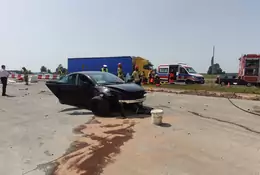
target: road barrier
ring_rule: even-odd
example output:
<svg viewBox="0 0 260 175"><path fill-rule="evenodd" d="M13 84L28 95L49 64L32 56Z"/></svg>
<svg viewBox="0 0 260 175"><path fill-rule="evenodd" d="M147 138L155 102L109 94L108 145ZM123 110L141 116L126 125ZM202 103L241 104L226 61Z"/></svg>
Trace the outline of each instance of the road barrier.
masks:
<svg viewBox="0 0 260 175"><path fill-rule="evenodd" d="M37 75L29 75L29 79L30 78L33 76L37 76L38 80L57 80L59 79L59 75L53 74L39 74ZM24 78L24 75L22 74L11 74L10 78L16 79L19 80Z"/></svg>

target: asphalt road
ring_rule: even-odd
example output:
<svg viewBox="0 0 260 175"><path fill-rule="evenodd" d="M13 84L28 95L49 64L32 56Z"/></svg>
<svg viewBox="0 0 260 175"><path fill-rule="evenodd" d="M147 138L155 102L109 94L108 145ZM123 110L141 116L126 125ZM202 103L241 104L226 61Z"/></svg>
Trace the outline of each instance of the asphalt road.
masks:
<svg viewBox="0 0 260 175"><path fill-rule="evenodd" d="M119 174L130 175L134 174L138 175L149 174L154 175L163 174L208 174L217 175L221 174L252 175L256 175L260 173L260 117L246 113L232 106L228 100L222 98L204 97L159 93L149 93L146 104L153 107L165 109L164 120L167 127L156 127L150 124L150 119L143 119L140 123L135 126L135 131L134 138L124 145L120 154L116 156L116 161L104 168L103 174ZM22 84L13 84L8 86L8 94L14 97L0 97L0 174L9 175L19 175L23 174L34 175L39 175L48 174L52 167L48 162L56 159L64 154L70 145L78 137L71 131L77 126L85 123L92 118L92 114L85 110L79 110L59 104L56 99L41 82L27 87ZM255 101L232 100L238 105L247 110L252 109L256 106L260 106L260 103Z"/></svg>

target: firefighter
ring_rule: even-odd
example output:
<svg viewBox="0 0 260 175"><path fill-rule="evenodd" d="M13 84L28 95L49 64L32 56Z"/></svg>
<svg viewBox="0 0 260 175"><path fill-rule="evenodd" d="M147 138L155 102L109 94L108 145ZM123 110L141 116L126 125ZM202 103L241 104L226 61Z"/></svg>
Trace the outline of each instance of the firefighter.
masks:
<svg viewBox="0 0 260 175"><path fill-rule="evenodd" d="M154 75L153 70L151 70L148 75L149 83L149 84L153 84L154 80Z"/></svg>
<svg viewBox="0 0 260 175"><path fill-rule="evenodd" d="M160 86L160 78L156 73L155 78L155 80L154 81L156 85L156 86Z"/></svg>
<svg viewBox="0 0 260 175"><path fill-rule="evenodd" d="M169 82L170 84L174 83L174 73L172 69L169 75Z"/></svg>
<svg viewBox="0 0 260 175"><path fill-rule="evenodd" d="M29 82L29 77L27 69L24 67L22 68L24 76L25 85L29 85L28 80Z"/></svg>
<svg viewBox="0 0 260 175"><path fill-rule="evenodd" d="M101 67L101 72L108 72L108 70L107 65L103 65L102 69Z"/></svg>
<svg viewBox="0 0 260 175"><path fill-rule="evenodd" d="M133 73L132 72L132 76L133 80L136 84L141 85L141 82L139 70L138 66L135 66L135 69Z"/></svg>
<svg viewBox="0 0 260 175"><path fill-rule="evenodd" d="M64 72L62 67L59 67L58 69L58 73L60 77L61 80L65 75L65 72Z"/></svg>
<svg viewBox="0 0 260 175"><path fill-rule="evenodd" d="M117 72L119 78L123 80L124 80L124 76L123 72L122 65L121 63L118 63L118 67Z"/></svg>

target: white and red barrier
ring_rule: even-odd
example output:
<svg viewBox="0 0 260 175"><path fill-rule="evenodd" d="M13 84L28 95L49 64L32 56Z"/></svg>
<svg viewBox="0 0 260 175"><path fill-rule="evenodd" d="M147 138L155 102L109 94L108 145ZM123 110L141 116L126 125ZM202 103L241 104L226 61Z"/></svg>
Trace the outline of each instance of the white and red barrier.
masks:
<svg viewBox="0 0 260 175"><path fill-rule="evenodd" d="M41 74L37 75L29 75L29 79L30 78L33 76L37 76L38 78L38 80L57 80L59 79L59 75L53 74ZM22 74L12 74L11 73L10 78L16 79L20 80L18 79L23 79L24 77L24 75Z"/></svg>

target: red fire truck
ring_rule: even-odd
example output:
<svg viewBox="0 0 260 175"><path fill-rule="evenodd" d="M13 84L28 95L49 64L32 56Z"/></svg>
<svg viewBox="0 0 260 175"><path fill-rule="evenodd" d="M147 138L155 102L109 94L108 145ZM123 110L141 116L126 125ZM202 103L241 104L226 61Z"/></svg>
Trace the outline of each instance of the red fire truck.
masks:
<svg viewBox="0 0 260 175"><path fill-rule="evenodd" d="M259 61L260 63L260 54L245 54L247 55L242 55L239 59L239 65L238 80L238 84L246 84L247 86L256 85L260 84L260 71L259 73L260 68L259 65L260 67Z"/></svg>

